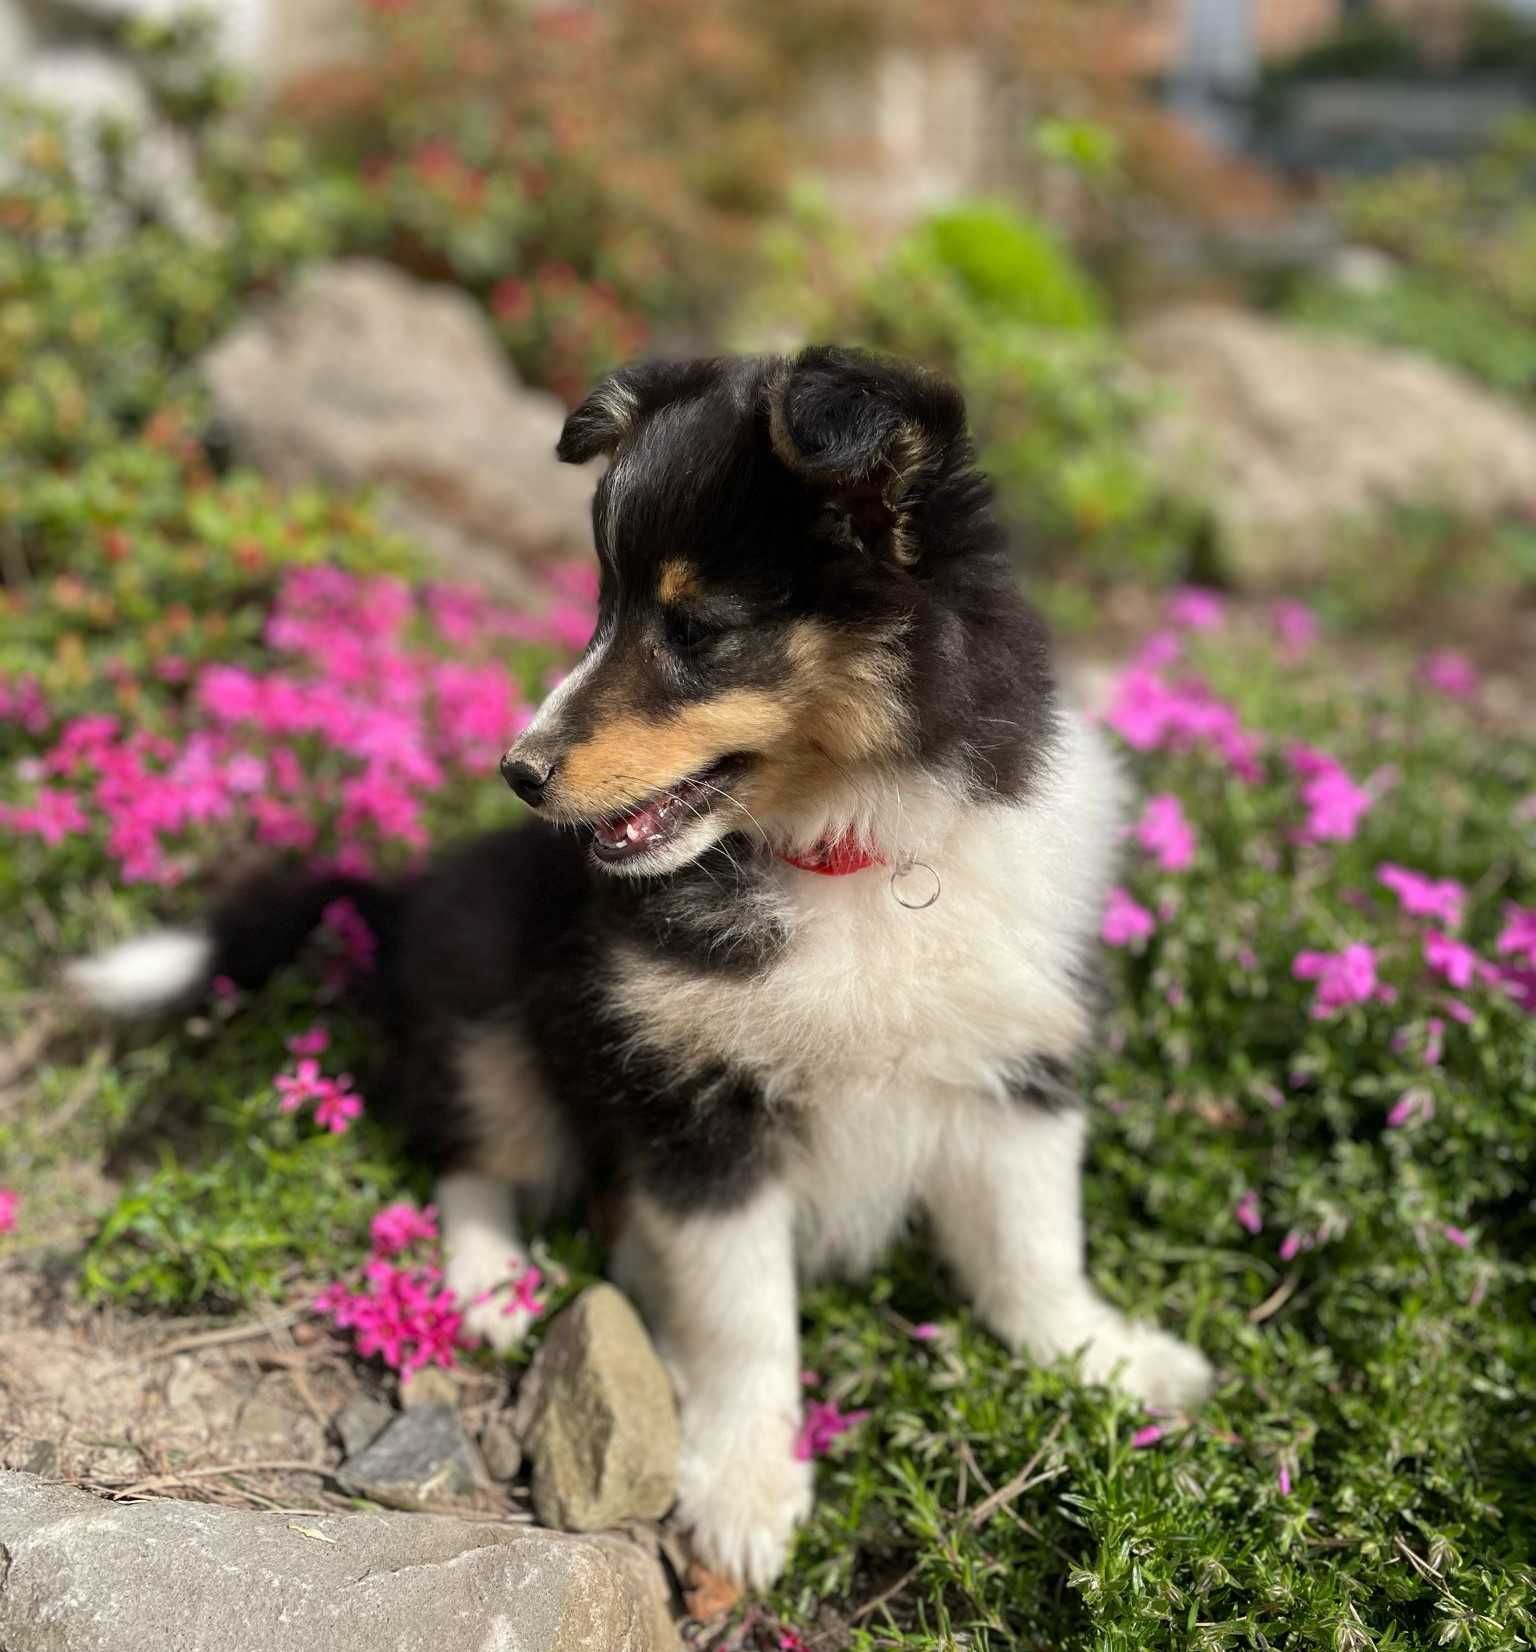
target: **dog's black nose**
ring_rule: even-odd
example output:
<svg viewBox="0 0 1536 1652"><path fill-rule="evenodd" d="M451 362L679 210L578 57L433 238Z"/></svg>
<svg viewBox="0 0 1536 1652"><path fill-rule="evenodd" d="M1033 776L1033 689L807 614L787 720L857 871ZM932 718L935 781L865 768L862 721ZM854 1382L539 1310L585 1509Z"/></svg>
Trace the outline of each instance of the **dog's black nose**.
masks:
<svg viewBox="0 0 1536 1652"><path fill-rule="evenodd" d="M503 778L516 795L531 806L538 807L542 802L555 766L542 760L532 761L509 752L501 760L500 768Z"/></svg>

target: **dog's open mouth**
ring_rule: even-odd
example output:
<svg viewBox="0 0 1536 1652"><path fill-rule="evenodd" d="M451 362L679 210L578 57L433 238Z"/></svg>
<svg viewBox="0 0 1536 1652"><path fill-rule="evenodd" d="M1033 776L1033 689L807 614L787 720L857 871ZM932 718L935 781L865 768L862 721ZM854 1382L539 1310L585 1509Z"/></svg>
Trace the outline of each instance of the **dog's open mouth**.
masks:
<svg viewBox="0 0 1536 1652"><path fill-rule="evenodd" d="M593 827L593 850L601 860L612 862L635 859L660 850L728 798L724 786L739 769L741 759L729 755L692 776L683 779L626 810L596 822Z"/></svg>

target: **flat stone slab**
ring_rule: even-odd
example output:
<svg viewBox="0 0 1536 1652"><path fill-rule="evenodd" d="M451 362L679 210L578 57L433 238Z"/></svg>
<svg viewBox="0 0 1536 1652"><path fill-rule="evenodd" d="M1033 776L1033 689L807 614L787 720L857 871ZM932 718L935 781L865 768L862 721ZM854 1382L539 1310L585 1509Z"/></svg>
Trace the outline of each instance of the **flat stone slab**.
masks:
<svg viewBox="0 0 1536 1652"><path fill-rule="evenodd" d="M423 1515L377 1514L306 1516L240 1511L167 1499L115 1504L20 1473L0 1473L0 1647L30 1652L419 1652L660 1652L677 1641L634 1563L639 1551L619 1553L614 1540Z"/></svg>

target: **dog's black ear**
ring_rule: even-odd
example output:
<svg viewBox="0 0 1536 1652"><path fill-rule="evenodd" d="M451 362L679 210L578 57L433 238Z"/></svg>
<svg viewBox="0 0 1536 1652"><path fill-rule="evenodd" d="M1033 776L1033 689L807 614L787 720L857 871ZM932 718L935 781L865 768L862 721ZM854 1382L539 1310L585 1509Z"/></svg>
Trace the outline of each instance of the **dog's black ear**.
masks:
<svg viewBox="0 0 1536 1652"><path fill-rule="evenodd" d="M567 417L556 448L557 458L568 463L583 463L601 454L610 454L646 414L697 389L704 389L719 365L712 360L676 360L654 359L630 363L605 377Z"/></svg>
<svg viewBox="0 0 1536 1652"><path fill-rule="evenodd" d="M768 414L773 451L789 469L827 494L829 505L842 516L865 548L886 551L902 561L914 560L916 551L905 528L926 487L966 450L965 411L961 393L947 381L912 364L841 347L815 346L805 349L770 380Z"/></svg>

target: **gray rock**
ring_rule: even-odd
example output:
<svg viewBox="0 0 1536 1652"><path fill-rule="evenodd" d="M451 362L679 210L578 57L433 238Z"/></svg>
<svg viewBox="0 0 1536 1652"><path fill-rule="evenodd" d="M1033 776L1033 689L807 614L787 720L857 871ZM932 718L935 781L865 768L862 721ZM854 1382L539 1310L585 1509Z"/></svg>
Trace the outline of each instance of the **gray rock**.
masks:
<svg viewBox="0 0 1536 1652"><path fill-rule="evenodd" d="M271 306L250 316L208 354L203 365L218 415L242 457L281 481L382 487L393 497L395 520L440 556L454 574L528 594L527 558L589 551L592 477L553 457L565 410L554 396L517 386L483 315L464 294L415 281L382 263L348 261L314 269Z"/></svg>
<svg viewBox="0 0 1536 1652"><path fill-rule="evenodd" d="M410 1409L429 1404L457 1406L460 1395L459 1386L451 1374L439 1367L426 1366L402 1378L399 1387L400 1402L403 1409Z"/></svg>
<svg viewBox="0 0 1536 1652"><path fill-rule="evenodd" d="M655 1590L639 1587L634 1559L599 1541L523 1527L413 1515L286 1516L165 1500L112 1504L17 1473L0 1477L0 1647L40 1652L399 1652L637 1652L658 1652L677 1643L656 1619Z"/></svg>
<svg viewBox="0 0 1536 1652"><path fill-rule="evenodd" d="M502 1410L493 1415L482 1431L479 1442L482 1456L488 1472L495 1481L508 1481L516 1477L521 1467L523 1458L522 1446L510 1411Z"/></svg>
<svg viewBox="0 0 1536 1652"><path fill-rule="evenodd" d="M1401 267L1397 260L1375 248L1362 245L1346 245L1337 248L1324 263L1322 273L1327 280L1349 292L1364 296L1376 296L1388 291L1401 275Z"/></svg>
<svg viewBox="0 0 1536 1652"><path fill-rule="evenodd" d="M51 1476L57 1472L59 1463L59 1454L56 1442L49 1440L32 1440L25 1443L25 1467L28 1472L41 1476Z"/></svg>
<svg viewBox="0 0 1536 1652"><path fill-rule="evenodd" d="M396 1413L387 1403L363 1393L353 1396L333 1417L332 1426L347 1458L359 1456L394 1420Z"/></svg>
<svg viewBox="0 0 1536 1652"><path fill-rule="evenodd" d="M1473 519L1493 517L1536 497L1536 423L1522 410L1430 360L1231 311L1191 305L1145 321L1131 336L1132 353L1174 392L1149 432L1148 450L1167 472L1187 477L1211 496L1229 572L1252 585L1288 583L1321 572L1351 533L1389 525L1393 511L1406 507L1439 507Z"/></svg>
<svg viewBox="0 0 1536 1652"><path fill-rule="evenodd" d="M338 1475L345 1488L392 1508L419 1509L449 1501L472 1499L480 1488L474 1450L454 1409L438 1404L420 1406L400 1414L358 1455L347 1458Z"/></svg>
<svg viewBox="0 0 1536 1652"><path fill-rule="evenodd" d="M615 1287L603 1284L589 1288L553 1322L530 1371L531 1399L522 1415L524 1444L534 1464L532 1491L535 1511L545 1524L575 1531L593 1531L634 1519L658 1519L675 1500L679 1449L678 1423L670 1382L633 1307Z"/></svg>

